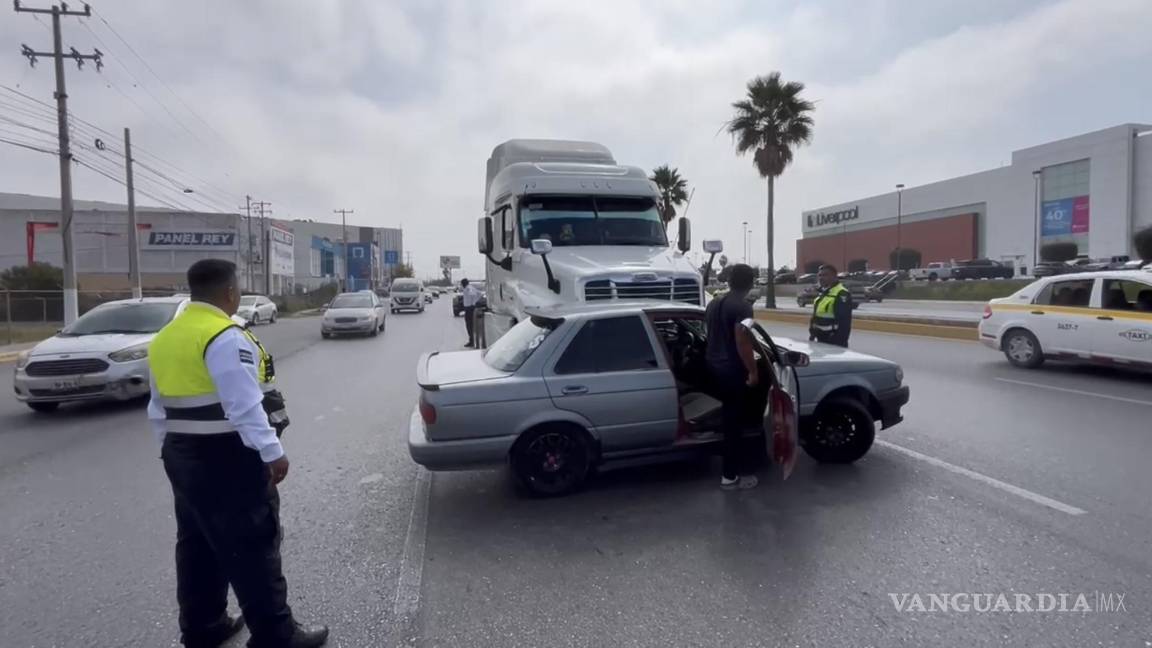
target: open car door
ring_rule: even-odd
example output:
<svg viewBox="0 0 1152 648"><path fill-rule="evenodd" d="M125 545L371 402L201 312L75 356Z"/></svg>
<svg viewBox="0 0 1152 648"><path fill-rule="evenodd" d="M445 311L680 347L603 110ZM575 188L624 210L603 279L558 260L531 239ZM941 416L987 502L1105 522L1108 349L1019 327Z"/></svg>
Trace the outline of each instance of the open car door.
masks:
<svg viewBox="0 0 1152 648"><path fill-rule="evenodd" d="M782 467L784 480L789 477L795 465L798 452L798 415L799 389L795 366L805 366L809 361L808 356L802 353L790 352L776 345L764 329L752 319L742 320L742 325L749 329L761 355L771 369L771 382L764 419L765 438L769 455Z"/></svg>

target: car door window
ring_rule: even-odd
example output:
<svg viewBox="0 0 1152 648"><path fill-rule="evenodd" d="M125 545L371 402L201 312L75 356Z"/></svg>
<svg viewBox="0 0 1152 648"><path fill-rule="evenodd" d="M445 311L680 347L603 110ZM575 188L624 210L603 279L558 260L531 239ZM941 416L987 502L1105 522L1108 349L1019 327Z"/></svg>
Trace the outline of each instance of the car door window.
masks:
<svg viewBox="0 0 1152 648"><path fill-rule="evenodd" d="M1083 280L1054 281L1047 286L1037 295L1034 304L1043 305L1089 308L1094 279L1085 279Z"/></svg>
<svg viewBox="0 0 1152 648"><path fill-rule="evenodd" d="M1101 307L1110 310L1129 310L1143 312L1152 312L1152 285L1137 281L1129 280L1106 279L1103 286Z"/></svg>
<svg viewBox="0 0 1152 648"><path fill-rule="evenodd" d="M616 372L654 369L658 366L655 353L643 322L639 316L628 316L587 321L570 343L553 370L557 375Z"/></svg>

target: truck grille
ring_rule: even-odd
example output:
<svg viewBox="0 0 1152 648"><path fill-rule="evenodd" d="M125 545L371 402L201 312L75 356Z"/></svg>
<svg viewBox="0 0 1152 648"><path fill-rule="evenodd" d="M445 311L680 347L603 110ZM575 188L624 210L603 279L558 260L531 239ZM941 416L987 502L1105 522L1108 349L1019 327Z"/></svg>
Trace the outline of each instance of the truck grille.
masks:
<svg viewBox="0 0 1152 648"><path fill-rule="evenodd" d="M630 282L614 282L610 280L598 280L590 281L585 284L585 301L591 301L618 299L651 299L663 301L677 301L699 305L699 283L693 279L675 279L674 281Z"/></svg>
<svg viewBox="0 0 1152 648"><path fill-rule="evenodd" d="M99 373L108 369L108 363L99 359L70 359L66 360L38 361L30 363L25 369L26 374L30 376L63 376Z"/></svg>

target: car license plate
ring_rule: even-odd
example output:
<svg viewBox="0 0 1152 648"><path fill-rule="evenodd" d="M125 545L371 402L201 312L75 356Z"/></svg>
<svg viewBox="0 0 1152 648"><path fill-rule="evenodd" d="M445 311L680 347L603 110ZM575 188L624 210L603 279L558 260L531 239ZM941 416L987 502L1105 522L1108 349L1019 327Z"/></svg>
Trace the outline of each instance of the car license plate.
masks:
<svg viewBox="0 0 1152 648"><path fill-rule="evenodd" d="M52 382L52 389L55 391L71 391L76 389L80 386L77 380L57 380Z"/></svg>

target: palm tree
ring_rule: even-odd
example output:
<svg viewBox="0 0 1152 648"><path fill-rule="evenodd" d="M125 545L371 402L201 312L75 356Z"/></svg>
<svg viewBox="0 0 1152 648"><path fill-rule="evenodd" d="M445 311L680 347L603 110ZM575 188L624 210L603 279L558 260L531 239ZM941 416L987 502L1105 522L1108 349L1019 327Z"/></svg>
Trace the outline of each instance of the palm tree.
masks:
<svg viewBox="0 0 1152 648"><path fill-rule="evenodd" d="M774 267L774 183L792 161L794 147L811 142L813 123L811 114L815 107L813 103L800 97L805 85L798 82L782 82L779 71L765 76L758 76L747 83L747 97L732 104L735 114L725 127L735 142L737 153L743 155L752 152L753 163L762 178L767 178L768 195L767 216L767 265L769 276L765 291L767 308L775 308L775 285L770 269Z"/></svg>
<svg viewBox="0 0 1152 648"><path fill-rule="evenodd" d="M663 165L653 170L650 180L656 184L661 194L660 214L665 227L676 217L676 208L684 204L688 197L686 180L681 177L678 170L667 165Z"/></svg>

